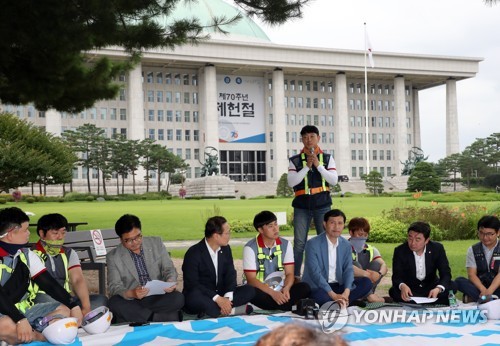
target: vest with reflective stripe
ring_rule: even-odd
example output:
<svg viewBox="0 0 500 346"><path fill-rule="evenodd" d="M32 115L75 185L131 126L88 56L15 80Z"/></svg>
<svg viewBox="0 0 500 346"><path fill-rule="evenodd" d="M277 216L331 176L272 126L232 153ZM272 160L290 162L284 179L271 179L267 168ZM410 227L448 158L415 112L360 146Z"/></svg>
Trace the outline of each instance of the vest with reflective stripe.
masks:
<svg viewBox="0 0 500 346"><path fill-rule="evenodd" d="M52 270L51 260L49 255L39 250L33 250L44 263L46 267L48 272L57 280L59 284L61 284L68 293L71 293L69 282L68 267L68 259L65 251L58 254L58 256L53 257L52 260L56 261L56 258L60 256L64 267L65 278L61 278L57 277L57 273ZM35 290L39 293L46 293L41 290L35 283ZM57 268L57 263L55 263L55 264Z"/></svg>
<svg viewBox="0 0 500 346"><path fill-rule="evenodd" d="M34 300L36 297L36 291L34 287L35 285L31 279L29 281L28 290L21 300L15 304L16 308L22 313L24 314L26 310L34 305ZM17 264L16 257L6 256L0 264L0 282L4 282L8 281L14 269ZM18 256L22 263L24 263L29 269L29 249L23 248ZM11 263L6 264L4 259L6 259ZM4 271L6 275L4 277Z"/></svg>
<svg viewBox="0 0 500 346"><path fill-rule="evenodd" d="M267 248L268 247L262 248L258 245L257 235L256 237L249 245L254 251L257 255L256 261L257 265L257 272L256 277L259 281L264 282L266 276L276 271L284 271L283 262L283 257L288 245L288 240L280 238L282 244L276 244L275 251L271 254L271 249Z"/></svg>
<svg viewBox="0 0 500 346"><path fill-rule="evenodd" d="M332 204L332 200L329 191L326 191L314 194L308 194L309 189L321 187L325 188L329 186L328 182L324 179L317 169L314 168L309 170L304 179L298 184L293 187L294 192L302 190L306 190L305 194L295 197L292 203L293 208L308 209L314 209L324 207ZM306 161L306 155L302 153L291 157L290 160L294 166L297 172L307 166ZM325 153L321 153L317 155L320 162L327 170L331 155L326 153Z"/></svg>
<svg viewBox="0 0 500 346"><path fill-rule="evenodd" d="M369 261L370 263L373 259L374 255L374 251L372 246L368 244L365 244L365 246L364 250L367 250L369 253ZM352 253L352 257L353 261L356 261L357 259L357 254L355 250L353 248Z"/></svg>

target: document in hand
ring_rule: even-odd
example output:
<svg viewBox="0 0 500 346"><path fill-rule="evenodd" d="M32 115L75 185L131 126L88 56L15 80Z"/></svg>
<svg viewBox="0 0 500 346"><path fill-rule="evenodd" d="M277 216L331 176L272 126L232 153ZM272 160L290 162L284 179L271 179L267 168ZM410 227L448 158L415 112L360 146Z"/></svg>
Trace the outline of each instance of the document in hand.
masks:
<svg viewBox="0 0 500 346"><path fill-rule="evenodd" d="M166 282L159 280L151 280L153 281L148 281L145 286L145 287L149 289L149 294L148 292L147 296L154 295L158 295L165 294L164 288L169 288L177 284L175 283L177 282Z"/></svg>

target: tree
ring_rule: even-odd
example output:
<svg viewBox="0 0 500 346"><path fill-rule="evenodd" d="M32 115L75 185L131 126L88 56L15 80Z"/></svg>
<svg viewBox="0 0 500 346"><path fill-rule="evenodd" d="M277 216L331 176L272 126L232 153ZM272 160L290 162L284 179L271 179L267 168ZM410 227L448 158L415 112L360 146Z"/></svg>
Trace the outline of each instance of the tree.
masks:
<svg viewBox="0 0 500 346"><path fill-rule="evenodd" d="M72 178L72 167L77 158L65 144L58 138L10 114L0 114L0 192L26 185L30 183L52 184L69 183Z"/></svg>
<svg viewBox="0 0 500 346"><path fill-rule="evenodd" d="M368 191L374 195L378 195L383 192L384 187L383 182L382 175L377 171L371 171L368 175L364 174L361 178L365 181L365 185Z"/></svg>
<svg viewBox="0 0 500 346"><path fill-rule="evenodd" d="M418 191L431 191L437 193L440 189L440 179L433 167L429 162L421 162L417 163L413 171L408 180L407 191L411 192Z"/></svg>
<svg viewBox="0 0 500 346"><path fill-rule="evenodd" d="M158 144L154 144L152 147L152 151L151 158L152 168L156 170L157 176L157 191L160 192L161 190L161 175L164 173L168 173L168 180L166 192L168 193L170 182L170 175L178 169L183 169L187 168L187 164L178 156L173 154L166 148Z"/></svg>
<svg viewBox="0 0 500 346"><path fill-rule="evenodd" d="M288 197L293 196L293 190L288 184L287 177L287 173L283 173L280 178L277 187L276 191L276 195L279 197Z"/></svg>
<svg viewBox="0 0 500 346"><path fill-rule="evenodd" d="M195 43L208 37L203 33L204 27L197 18L188 18L171 21L165 20L177 6L195 0L93 1L78 0L70 1L45 1L17 0L3 2L0 14L0 97L3 103L18 104L34 103L38 110L56 109L75 113L90 107L98 100L115 98L120 86L112 81L121 73L129 69L138 62L142 51L153 48L169 48L188 43ZM247 14L259 16L265 23L280 24L293 17L301 17L303 5L312 0L234 0ZM119 46L125 49L127 58L121 61L87 55L85 52L111 46ZM242 17L238 15L232 18L213 17L213 22L207 25L217 31L224 32L224 27L238 20Z"/></svg>
<svg viewBox="0 0 500 346"><path fill-rule="evenodd" d="M457 175L461 170L460 166L461 154L453 154L442 159L440 159L436 168L442 170L441 176L448 179L451 175L452 178L454 189L453 191L456 191L456 184L458 180Z"/></svg>

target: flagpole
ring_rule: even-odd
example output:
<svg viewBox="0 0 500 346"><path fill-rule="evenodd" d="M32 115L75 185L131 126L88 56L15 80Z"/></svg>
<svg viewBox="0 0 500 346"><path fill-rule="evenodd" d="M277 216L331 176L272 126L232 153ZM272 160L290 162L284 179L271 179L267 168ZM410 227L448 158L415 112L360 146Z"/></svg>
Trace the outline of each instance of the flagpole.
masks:
<svg viewBox="0 0 500 346"><path fill-rule="evenodd" d="M367 55L369 47L368 47L366 27L366 21L364 24L365 39L364 60L364 69L365 91L365 126L366 158L366 174L370 174L370 148L369 127L369 117L368 110L369 106L368 101L368 94L367 71Z"/></svg>

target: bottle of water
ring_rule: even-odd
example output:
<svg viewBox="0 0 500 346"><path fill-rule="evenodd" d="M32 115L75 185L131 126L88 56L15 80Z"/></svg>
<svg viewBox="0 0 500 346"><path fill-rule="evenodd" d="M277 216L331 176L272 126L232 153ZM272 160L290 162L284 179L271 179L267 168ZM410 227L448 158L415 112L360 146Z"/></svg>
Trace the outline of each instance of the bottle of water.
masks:
<svg viewBox="0 0 500 346"><path fill-rule="evenodd" d="M449 306L450 308L454 308L458 306L457 300L453 292L453 290L449 290L448 300L449 302Z"/></svg>

